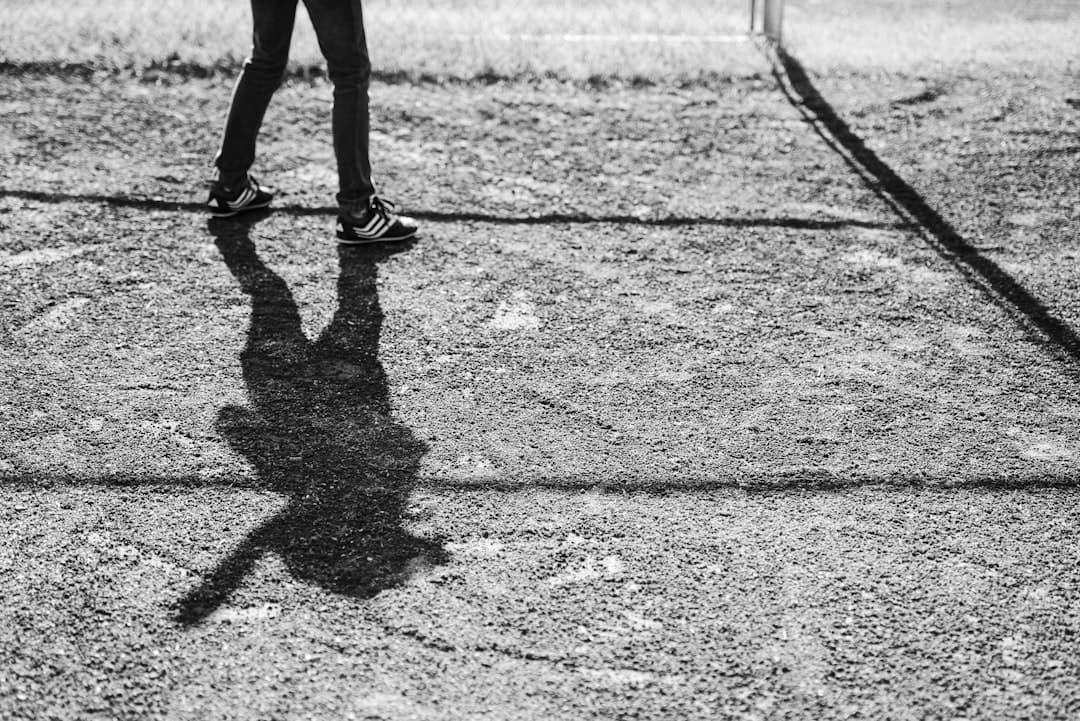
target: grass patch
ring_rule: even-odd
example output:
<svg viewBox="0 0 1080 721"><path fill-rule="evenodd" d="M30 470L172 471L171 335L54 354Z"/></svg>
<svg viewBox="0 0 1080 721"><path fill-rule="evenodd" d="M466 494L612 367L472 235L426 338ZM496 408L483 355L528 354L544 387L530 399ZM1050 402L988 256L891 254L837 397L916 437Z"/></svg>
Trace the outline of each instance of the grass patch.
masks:
<svg viewBox="0 0 1080 721"><path fill-rule="evenodd" d="M731 41L747 31L749 16L746 0L624 0L543 0L525 5L498 0L372 0L364 5L373 61L379 76L390 79L463 79L549 77L566 79L629 78L659 81L752 76L765 70L759 55L749 44ZM784 39L813 69L919 72L966 65L1033 66L1074 71L1075 47L1080 46L1080 10L1064 0L1051 0L1034 6L1014 0L898 3L884 0L788 0ZM248 51L250 29L248 4L214 0L199 3L171 0L146 3L135 0L72 0L61 5L23 0L9 0L0 29L0 65L54 69L66 66L138 75L161 68L196 75L235 71ZM310 24L303 18L297 25L292 62L293 73L305 73L323 63Z"/></svg>
<svg viewBox="0 0 1080 721"><path fill-rule="evenodd" d="M629 0L616 5L595 1L545 0L524 5L488 0L407 2L403 0L375 0L365 4L365 21L373 62L383 76L459 78L550 76L578 79L594 77L693 77L709 74L741 75L761 71L760 59L743 43L731 43L729 38L746 32L748 6L741 0L727 0L717 3L681 3ZM141 72L148 68L173 67L236 68L249 50L249 10L246 4L215 0L197 4L176 0L145 3L134 0L73 0L62 7L16 0L0 30L0 60L9 64L68 64L105 70ZM291 64L295 73L322 61L311 25L303 17L296 26Z"/></svg>
<svg viewBox="0 0 1080 721"><path fill-rule="evenodd" d="M962 0L948 3L868 3L865 11L853 12L845 8L848 3L790 3L784 26L791 49L816 71L859 70L930 73L945 68L956 70L966 67L1029 69L1033 71L1068 72L1079 70L1075 50L1080 44L1080 10L1051 1L1036 9L1022 3L997 0L978 4Z"/></svg>

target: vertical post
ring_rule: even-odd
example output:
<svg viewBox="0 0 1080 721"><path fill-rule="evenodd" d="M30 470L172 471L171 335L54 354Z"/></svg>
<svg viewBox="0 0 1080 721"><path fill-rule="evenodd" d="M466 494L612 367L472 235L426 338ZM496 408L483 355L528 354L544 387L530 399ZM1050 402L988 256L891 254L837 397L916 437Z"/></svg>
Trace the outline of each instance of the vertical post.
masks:
<svg viewBox="0 0 1080 721"><path fill-rule="evenodd" d="M781 44L784 4L784 0L764 0L763 27L764 33L768 39L776 43L777 45Z"/></svg>

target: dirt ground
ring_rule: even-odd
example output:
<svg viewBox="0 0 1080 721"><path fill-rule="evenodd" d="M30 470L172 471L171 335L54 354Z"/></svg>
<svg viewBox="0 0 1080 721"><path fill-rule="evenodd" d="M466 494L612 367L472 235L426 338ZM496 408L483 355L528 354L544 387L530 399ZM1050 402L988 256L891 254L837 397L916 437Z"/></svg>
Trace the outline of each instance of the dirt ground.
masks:
<svg viewBox="0 0 1080 721"><path fill-rule="evenodd" d="M0 609L0 716L7 718L465 719L552 718L940 719L1073 718L1080 712L1080 527L1080 425L1078 104L1075 78L1007 73L815 77L792 60L777 75L689 88L590 88L557 84L379 85L373 89L375 162L381 189L423 223L422 238L404 247L357 251L334 245L328 86L299 82L282 89L267 119L256 174L278 192L274 211L242 222L206 220L202 188L230 92L223 80L158 82L10 74L0 84L0 273L3 280L0 419Z"/></svg>

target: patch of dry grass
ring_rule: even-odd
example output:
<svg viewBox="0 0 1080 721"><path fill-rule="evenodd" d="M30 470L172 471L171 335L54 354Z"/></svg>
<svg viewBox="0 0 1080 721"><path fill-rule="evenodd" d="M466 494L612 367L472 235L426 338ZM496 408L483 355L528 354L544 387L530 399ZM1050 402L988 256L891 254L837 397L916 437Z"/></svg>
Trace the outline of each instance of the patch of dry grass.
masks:
<svg viewBox="0 0 1080 721"><path fill-rule="evenodd" d="M496 0L371 0L364 5L369 38L375 67L384 74L448 77L547 75L577 79L592 77L690 78L716 75L738 77L767 72L760 57L749 44L729 41L747 31L749 13L746 0L541 0L527 4ZM949 3L887 0L788 0L784 39L809 66L822 71L849 69L892 72L922 72L968 65L1076 70L1075 48L1080 46L1080 10L1064 0L1048 0L1035 6L1016 0L957 0ZM0 27L0 60L11 63L78 64L104 69L140 72L144 68L178 65L233 71L248 51L249 11L246 3L217 0L195 3L178 0L71 0L62 4L8 0ZM321 57L309 22L298 22L293 55L294 67L321 65Z"/></svg>
<svg viewBox="0 0 1080 721"><path fill-rule="evenodd" d="M761 70L760 59L742 43L730 43L730 37L745 33L749 17L745 0L724 0L720 2L655 0L597 1L544 0L525 5L496 0L425 0L373 0L365 4L365 20L372 56L377 69L385 73L463 77L483 75L553 75L578 78L593 76L666 76L718 73L737 75ZM73 0L62 6L17 0L0 28L0 58L9 62L80 63L108 69L134 70L177 63L208 67L235 67L248 51L249 15L247 4L215 0L195 4L179 0L145 3L134 0ZM297 67L322 63L311 25L304 19L297 23L292 62Z"/></svg>
<svg viewBox="0 0 1080 721"><path fill-rule="evenodd" d="M816 17L810 12L790 12L787 21L787 39L791 48L805 63L819 71L868 69L889 72L931 72L941 68L983 67L1072 72L1080 70L1076 48L1080 46L1080 11L1071 22L1045 19L1026 19L1011 15L989 15L978 18L938 9L911 14L894 20L879 16Z"/></svg>

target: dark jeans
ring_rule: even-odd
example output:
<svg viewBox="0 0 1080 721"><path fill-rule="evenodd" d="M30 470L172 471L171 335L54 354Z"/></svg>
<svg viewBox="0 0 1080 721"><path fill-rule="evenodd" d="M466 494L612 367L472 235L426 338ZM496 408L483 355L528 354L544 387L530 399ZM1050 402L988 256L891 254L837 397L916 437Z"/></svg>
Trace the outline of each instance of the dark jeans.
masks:
<svg viewBox="0 0 1080 721"><path fill-rule="evenodd" d="M369 155L369 109L368 90L370 71L360 0L304 0L328 68L329 77L333 85L332 131L339 178L338 203L342 210L362 213L368 198L374 194ZM298 0L251 0L253 23L253 49L240 74L234 92L221 146L215 160L222 182L227 186L244 177L254 161L256 140L266 109L274 92L281 84L287 63Z"/></svg>

